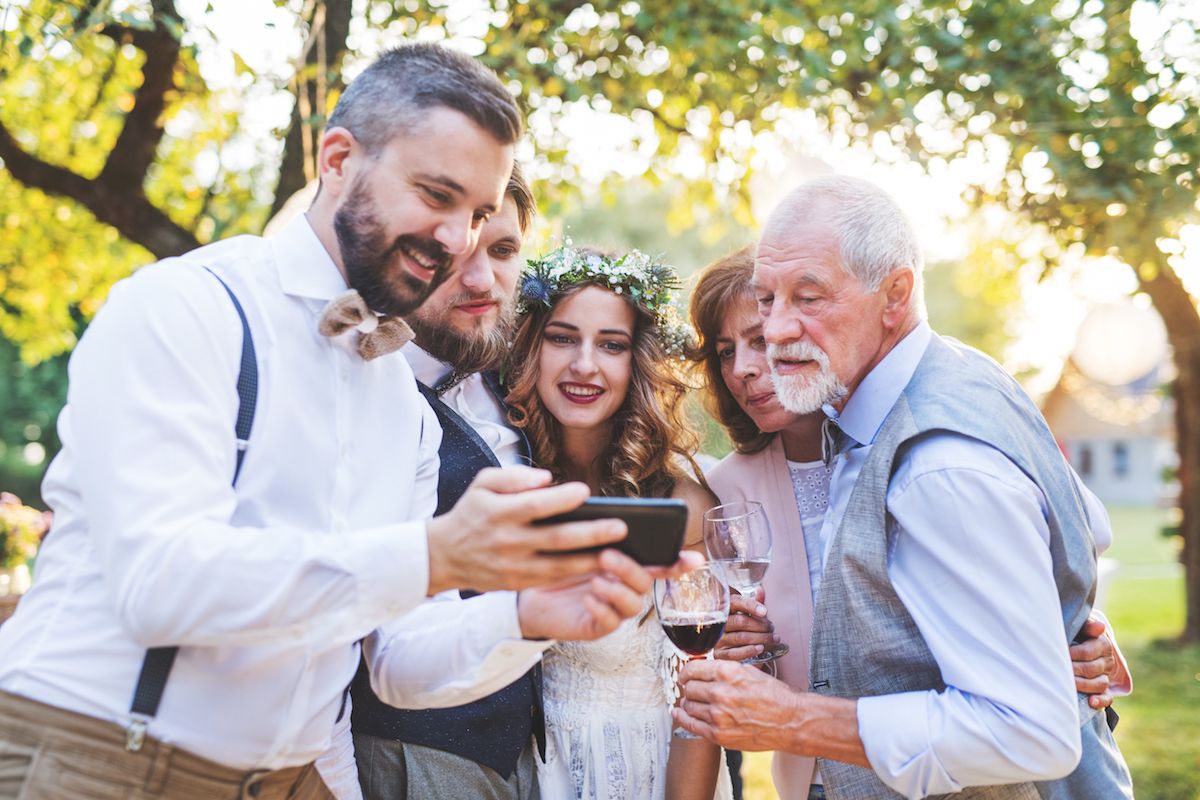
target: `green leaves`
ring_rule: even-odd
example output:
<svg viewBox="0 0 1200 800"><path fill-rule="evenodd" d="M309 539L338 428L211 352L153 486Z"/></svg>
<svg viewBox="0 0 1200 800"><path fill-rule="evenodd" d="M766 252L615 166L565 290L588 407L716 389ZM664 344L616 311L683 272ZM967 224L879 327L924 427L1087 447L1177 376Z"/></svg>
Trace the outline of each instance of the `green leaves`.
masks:
<svg viewBox="0 0 1200 800"><path fill-rule="evenodd" d="M1003 153L1003 178L991 177L971 192L981 203L1000 203L1065 241L1082 241L1091 252L1129 251L1129 261L1154 260L1152 231L1174 226L1193 211L1200 157L1200 117L1192 62L1173 52L1164 37L1140 42L1131 36L1133 3L1091 5L1062 19L1053 0L1017 4L928 0L917 5L854 0L835 9L815 2L766 2L751 10L744 3L662 4L609 0L565 5L549 0L493 0L480 15L460 14L446 0L368 0L360 10L364 41L374 32L477 37L485 46L481 59L508 81L529 111L538 161L536 193L542 208L556 216L578 204L590 178L572 150L568 121L577 103L633 121L618 133L651 183L681 187L663 218L674 232L712 215L705 232L712 240L752 222L748 188L759 135L771 133L782 109L811 108L851 142L867 142L880 131L916 160L954 162L981 148ZM199 41L173 13L155 12L149 1L114 4L33 0L15 13L19 24L0 39L0 121L28 153L90 179L102 172L142 84L144 57L128 36L104 34L105 25L143 34L160 25L177 41ZM181 50L161 120L166 130L142 189L151 202L200 241L258 228L263 223L279 155L276 142L240 140L247 100L234 88L209 86L190 44ZM13 212L22 222L15 228L0 225L0 252L8 284L32 287L0 309L0 330L42 357L71 345L70 307L86 318L108 285L146 257L145 251L117 241L73 202L41 198L10 182L0 201L0 223ZM1150 125L1149 114L1164 103L1184 111L1170 128ZM1023 174L1023 159L1036 149L1047 156L1040 181ZM234 72L256 87L267 81L234 54ZM93 278L64 285L53 277L53 269ZM60 287L39 300L34 295L38 286ZM1122 215L1108 213L1114 201L1126 207Z"/></svg>

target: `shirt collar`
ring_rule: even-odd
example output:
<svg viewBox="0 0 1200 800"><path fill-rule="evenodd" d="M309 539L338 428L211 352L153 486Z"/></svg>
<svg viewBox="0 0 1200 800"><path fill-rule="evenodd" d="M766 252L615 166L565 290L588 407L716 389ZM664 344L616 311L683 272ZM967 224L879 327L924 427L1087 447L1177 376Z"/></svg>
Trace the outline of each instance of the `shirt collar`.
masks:
<svg viewBox="0 0 1200 800"><path fill-rule="evenodd" d="M400 351L408 362L416 379L427 386L434 387L451 373L452 369L450 364L436 358L420 347L414 342L410 342L402 347Z"/></svg>
<svg viewBox="0 0 1200 800"><path fill-rule="evenodd" d="M346 291L348 286L330 255L322 244L305 215L301 213L270 239L275 254L281 287L286 294L325 302Z"/></svg>
<svg viewBox="0 0 1200 800"><path fill-rule="evenodd" d="M830 418L835 420L840 430L860 444L871 444L884 421L912 377L932 337L932 330L926 321L922 321L894 347L867 375L851 395L840 414L830 405L823 406L822 411Z"/></svg>

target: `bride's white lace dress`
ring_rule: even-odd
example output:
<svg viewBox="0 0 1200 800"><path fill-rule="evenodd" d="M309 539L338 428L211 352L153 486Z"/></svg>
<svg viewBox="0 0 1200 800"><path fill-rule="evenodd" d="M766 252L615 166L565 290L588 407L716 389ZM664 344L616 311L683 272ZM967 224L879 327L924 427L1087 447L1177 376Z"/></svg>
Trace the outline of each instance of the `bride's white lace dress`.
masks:
<svg viewBox="0 0 1200 800"><path fill-rule="evenodd" d="M547 741L546 762L537 764L540 796L555 800L661 800L664 796L667 758L671 736L667 661L671 648L651 607L649 612L624 621L614 633L593 642L559 642L543 658L543 688ZM723 764L716 798L732 797Z"/></svg>

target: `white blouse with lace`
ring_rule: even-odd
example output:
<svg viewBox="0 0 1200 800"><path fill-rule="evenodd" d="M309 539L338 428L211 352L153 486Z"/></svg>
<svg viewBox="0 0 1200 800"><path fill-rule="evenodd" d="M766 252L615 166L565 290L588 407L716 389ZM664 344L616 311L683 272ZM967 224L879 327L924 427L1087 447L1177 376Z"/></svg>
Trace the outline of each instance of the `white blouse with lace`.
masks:
<svg viewBox="0 0 1200 800"><path fill-rule="evenodd" d="M665 771L672 727L664 678L666 659L669 647L653 611L624 621L613 633L593 642L560 642L546 652L543 661L544 698L547 740L546 764L539 763L539 787L542 797L587 800L657 800L664 796Z"/></svg>

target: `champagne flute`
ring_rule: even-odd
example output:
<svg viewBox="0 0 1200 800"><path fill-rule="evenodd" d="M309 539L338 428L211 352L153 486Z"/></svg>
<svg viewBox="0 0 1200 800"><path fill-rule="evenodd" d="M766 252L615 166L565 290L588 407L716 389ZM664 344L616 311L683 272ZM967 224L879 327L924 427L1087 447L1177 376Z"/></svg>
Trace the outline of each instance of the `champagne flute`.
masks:
<svg viewBox="0 0 1200 800"><path fill-rule="evenodd" d="M770 563L772 548L771 530L765 511L760 503L753 501L740 501L717 506L708 510L704 516L704 541L709 557L723 573L728 584L743 596L754 597ZM759 664L771 661L786 654L790 649L787 644L777 643L765 647L761 654L745 659L744 663Z"/></svg>
<svg viewBox="0 0 1200 800"><path fill-rule="evenodd" d="M654 584L654 603L660 623L669 640L691 660L708 656L721 638L729 613L729 590L720 573L710 563L677 578L656 580ZM700 738L684 729L677 729L674 735L680 738Z"/></svg>

